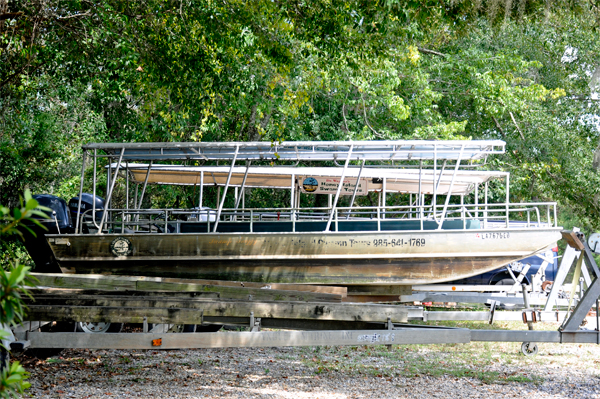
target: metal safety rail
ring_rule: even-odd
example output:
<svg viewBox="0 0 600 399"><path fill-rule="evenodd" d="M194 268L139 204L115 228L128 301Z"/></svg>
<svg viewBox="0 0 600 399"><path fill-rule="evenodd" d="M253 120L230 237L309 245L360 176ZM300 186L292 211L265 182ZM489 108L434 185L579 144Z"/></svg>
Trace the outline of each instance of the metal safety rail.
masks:
<svg viewBox="0 0 600 399"><path fill-rule="evenodd" d="M410 230L432 230L425 224L435 222L437 229L441 229L444 222L459 221L461 227L456 226L452 229L467 229L470 221L479 223L479 227L471 228L501 229L506 228L540 228L557 227L556 202L541 202L524 204L517 203L480 205L448 205L444 218L430 205L423 206L413 205L402 206L344 207L335 207L330 231L338 231L339 223L346 221L377 221L376 226L367 231L382 231L382 221L417 221L418 225ZM196 233L213 232L214 224L217 220L217 212L212 209L164 209L108 209L104 211L111 215L111 219L104 223L103 232L140 231L154 233L168 233L181 232L181 225L196 225L204 221L207 230ZM291 232L296 232L296 222L317 221L328 221L333 208L320 208L223 208L219 216L219 222L249 222L249 232L254 232L254 223L267 221L292 222ZM93 217L94 211L90 209L81 214L78 233L99 231L98 216Z"/></svg>
<svg viewBox="0 0 600 399"><path fill-rule="evenodd" d="M149 161L148 170L139 201L133 208L140 209L153 162L212 162L224 161L229 163L229 170L222 198L217 209L217 216L214 231L216 232L226 195L236 163L246 162L248 169L252 162L265 163L295 162L294 166L303 161L331 161L340 167L343 161L341 182L335 196L325 231L329 230L347 171L352 168L351 162L359 162L360 169L379 166L400 168L393 162L402 161L402 168L434 169L434 177L438 178L438 166L440 171L440 178L446 168L454 171L443 210L444 214L454 185L457 170L484 165L489 155L504 153L505 143L499 140L481 141L386 141L334 142L281 142L267 143L263 142L207 143L97 143L84 146L83 160L77 213L80 214L87 158L89 155L93 160L93 196L96 196L96 167L99 159L107 158L110 163L115 160L114 175L110 164L108 169L106 203L109 208L117 179L122 166L126 168L129 162ZM100 221L98 231L102 233L106 212ZM126 192L129 196L129 180L127 175L126 182ZM433 193L435 199L439 180L434 186ZM79 217L75 225L75 230L79 231ZM508 200L508 175L506 179ZM296 198L292 187L292 199ZM422 187L419 178L419 192ZM419 205L423 205L421 196ZM376 163L370 166L367 162Z"/></svg>

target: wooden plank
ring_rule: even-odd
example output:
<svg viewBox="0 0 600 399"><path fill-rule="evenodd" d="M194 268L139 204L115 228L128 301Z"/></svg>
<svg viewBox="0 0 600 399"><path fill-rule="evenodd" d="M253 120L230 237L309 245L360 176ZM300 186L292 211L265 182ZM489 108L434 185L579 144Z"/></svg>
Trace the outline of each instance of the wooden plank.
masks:
<svg viewBox="0 0 600 399"><path fill-rule="evenodd" d="M584 246L581 242L574 231L561 231L562 237L567 243L570 246L574 248L579 251L583 251L584 250Z"/></svg>
<svg viewBox="0 0 600 399"><path fill-rule="evenodd" d="M187 282L194 280L180 279L170 279L154 277L120 276L48 274L32 273L39 280L39 286L66 288L117 290L162 291L195 292L212 292L219 293L222 299L264 300L291 301L308 301L341 302L343 294L333 294L325 292L299 291L256 288L238 286L198 284ZM175 280L171 282L167 280Z"/></svg>
<svg viewBox="0 0 600 399"><path fill-rule="evenodd" d="M379 285L347 285L347 295L370 295L375 296L388 295L393 296L408 295L412 294L412 285L389 285L385 286Z"/></svg>
<svg viewBox="0 0 600 399"><path fill-rule="evenodd" d="M54 305L46 305L30 304L26 320L47 320L132 322L142 322L144 316L148 316L148 321L154 323L182 323L187 324L200 323L200 315L220 317L249 317L252 311L255 317L270 318L336 320L374 322L385 322L389 316L393 322L406 322L408 317L408 311L401 306L387 305L361 304L286 302L208 301L193 300L181 301L160 300L155 302L147 301L150 307L136 307L131 305L143 305L143 301L133 300L129 302L115 301L104 299L93 302L88 302L84 299L76 303L86 303L86 306ZM89 303L115 305L117 306L96 306ZM180 305L185 307L174 307Z"/></svg>
<svg viewBox="0 0 600 399"><path fill-rule="evenodd" d="M207 285L239 287L258 288L268 288L275 290L288 290L304 292L324 293L338 295L345 297L347 293L347 287L300 284L274 283L262 283L235 281L213 280L189 279L162 278L162 282L189 283Z"/></svg>
<svg viewBox="0 0 600 399"><path fill-rule="evenodd" d="M333 302L340 302L342 298L338 295L322 293L303 292L284 290L280 290L253 288L204 285L194 284L162 282L144 281L137 281L137 289L147 291L159 291L163 290L174 291L188 291L219 292L221 299L240 299L252 301L262 300L289 301L310 301Z"/></svg>
<svg viewBox="0 0 600 399"><path fill-rule="evenodd" d="M73 275L57 273L32 273L43 285L59 287L66 283L71 277L78 281L81 279L99 280L101 284L118 289L132 287L132 282L137 281L169 282L176 283L183 283L204 285L227 286L235 287L262 288L270 287L270 289L279 290L288 290L304 292L322 293L345 296L347 292L347 287L303 284L273 283L263 283L236 281L192 279L169 278L138 276L125 276L92 274L78 275ZM57 283L53 283L53 277L59 277Z"/></svg>
<svg viewBox="0 0 600 399"><path fill-rule="evenodd" d="M199 292L195 291L185 292L177 292L163 291L159 293L155 291L118 290L113 291L103 290L79 289L51 288L46 288L42 289L29 289L28 292L37 300L44 296L55 297L71 297L90 296L103 296L114 297L118 296L127 297L154 297L158 296L163 297L190 298L213 299L220 299L220 296L218 292Z"/></svg>
<svg viewBox="0 0 600 399"><path fill-rule="evenodd" d="M343 299L343 302L364 303L382 303L399 302L401 297L398 295L349 295Z"/></svg>
<svg viewBox="0 0 600 399"><path fill-rule="evenodd" d="M38 280L40 286L59 288L81 288L105 290L136 290L136 279L130 278L113 278L113 276L95 275L72 275L57 273L32 273L30 274Z"/></svg>

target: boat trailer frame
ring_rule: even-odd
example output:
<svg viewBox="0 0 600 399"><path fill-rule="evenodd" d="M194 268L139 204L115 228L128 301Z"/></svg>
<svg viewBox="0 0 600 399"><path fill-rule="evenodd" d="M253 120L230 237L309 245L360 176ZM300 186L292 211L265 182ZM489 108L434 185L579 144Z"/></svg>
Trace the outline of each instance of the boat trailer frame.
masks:
<svg viewBox="0 0 600 399"><path fill-rule="evenodd" d="M526 354L536 354L538 342L559 343L600 343L598 312L596 312L596 330L584 330L580 328L589 312L594 306L598 311L600 292L600 272L583 234L564 230L563 237L573 251L581 251L574 276L578 277L584 261L593 276L575 308L567 311L565 320L557 331L533 331L533 323L539 320L540 311L528 307L521 312L522 320L528 324L529 330L510 331L504 330L474 330L458 328L403 324L413 317L415 310L407 307L371 304L308 302L255 302L260 307L270 303L272 313L277 314L278 305L284 307L278 310L284 313L292 309L311 309L311 316L306 316L306 312L298 310L299 317L255 317L255 312L250 312L250 317L236 317L236 303L230 304L231 313L220 312L221 317L205 316L206 309L199 312L190 305L189 309L161 308L149 317L141 314L150 307L132 313L118 307L74 306L68 313L58 307L48 306L36 312L62 312L63 320L75 321L86 314L86 320L101 321L126 322L143 322L142 333L107 333L43 332L37 331L45 323L31 321L13 330L16 339L10 345L12 351L18 352L30 348L143 349L177 349L243 347L308 346L323 345L392 345L491 342L523 342L522 351ZM169 332L171 324L183 323L197 320L200 324L221 323L249 327L249 331L239 332L190 334ZM429 320L442 320L440 313L447 313L445 320L459 320L462 312L430 312ZM227 307L227 301L214 298L214 293L208 292L213 307ZM260 331L260 327L275 328L295 328L297 331ZM117 299L104 296L98 301L113 305ZM488 321L493 324L495 311L492 307ZM266 295L279 295L271 290L264 290ZM188 292L191 301L198 293ZM152 330L148 325L163 322ZM321 301L327 296L319 293ZM85 294L78 300L85 301ZM130 301L142 300L134 297ZM72 302L80 305L84 302ZM340 316L335 315L335 308Z"/></svg>

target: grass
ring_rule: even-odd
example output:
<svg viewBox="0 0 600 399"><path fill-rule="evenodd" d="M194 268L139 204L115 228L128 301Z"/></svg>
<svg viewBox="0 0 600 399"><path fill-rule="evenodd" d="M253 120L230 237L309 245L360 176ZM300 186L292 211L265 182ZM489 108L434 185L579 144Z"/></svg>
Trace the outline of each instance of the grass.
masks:
<svg viewBox="0 0 600 399"><path fill-rule="evenodd" d="M534 363L542 365L553 364L568 366L572 362L581 360L575 355L561 353L560 344L539 344L540 354L534 357L527 357L521 354L520 349L521 343L507 342L473 342L469 344L407 345L394 345L390 351L385 345L375 346L345 347L324 347L320 346L297 349L305 366L312 369L315 374L333 373L337 372L355 376L359 375L384 378L429 376L433 377L472 378L484 384L526 383L541 384L545 377L529 370ZM412 323L474 329L521 330L527 329L527 325L521 322L496 322L493 326L485 322L471 321L441 321L426 323ZM537 330L558 330L558 324L550 323L537 323L533 326ZM586 360L587 368L594 369L600 362L591 358Z"/></svg>
<svg viewBox="0 0 600 399"><path fill-rule="evenodd" d="M524 357L516 352L494 353L493 348L494 344L486 343L481 344L477 349L470 345L458 344L394 346L390 352L385 346L357 347L321 348L317 351L305 352L303 363L306 367L313 368L315 375L331 372L337 372L356 376L360 375L385 378L400 377L417 377L426 375L433 377L474 378L485 384L515 382L539 384L543 382L542 377L528 373L511 372L507 373L493 370L492 366L497 363L512 364L517 357Z"/></svg>

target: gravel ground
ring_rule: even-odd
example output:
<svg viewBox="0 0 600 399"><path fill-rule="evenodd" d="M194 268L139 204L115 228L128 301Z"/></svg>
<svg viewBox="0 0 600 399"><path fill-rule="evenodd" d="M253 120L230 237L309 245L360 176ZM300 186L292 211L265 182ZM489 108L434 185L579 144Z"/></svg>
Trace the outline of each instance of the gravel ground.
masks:
<svg viewBox="0 0 600 399"><path fill-rule="evenodd" d="M95 350L65 350L57 357L41 360L24 356L18 359L29 369L32 386L29 392L35 398L202 398L211 397L234 398L437 398L455 397L474 398L503 397L552 398L600 398L600 347L594 345L540 344L540 353L534 357L526 357L519 353L520 343L473 343L469 344L394 346L390 352L386 347L330 347L223 349L157 351Z"/></svg>

